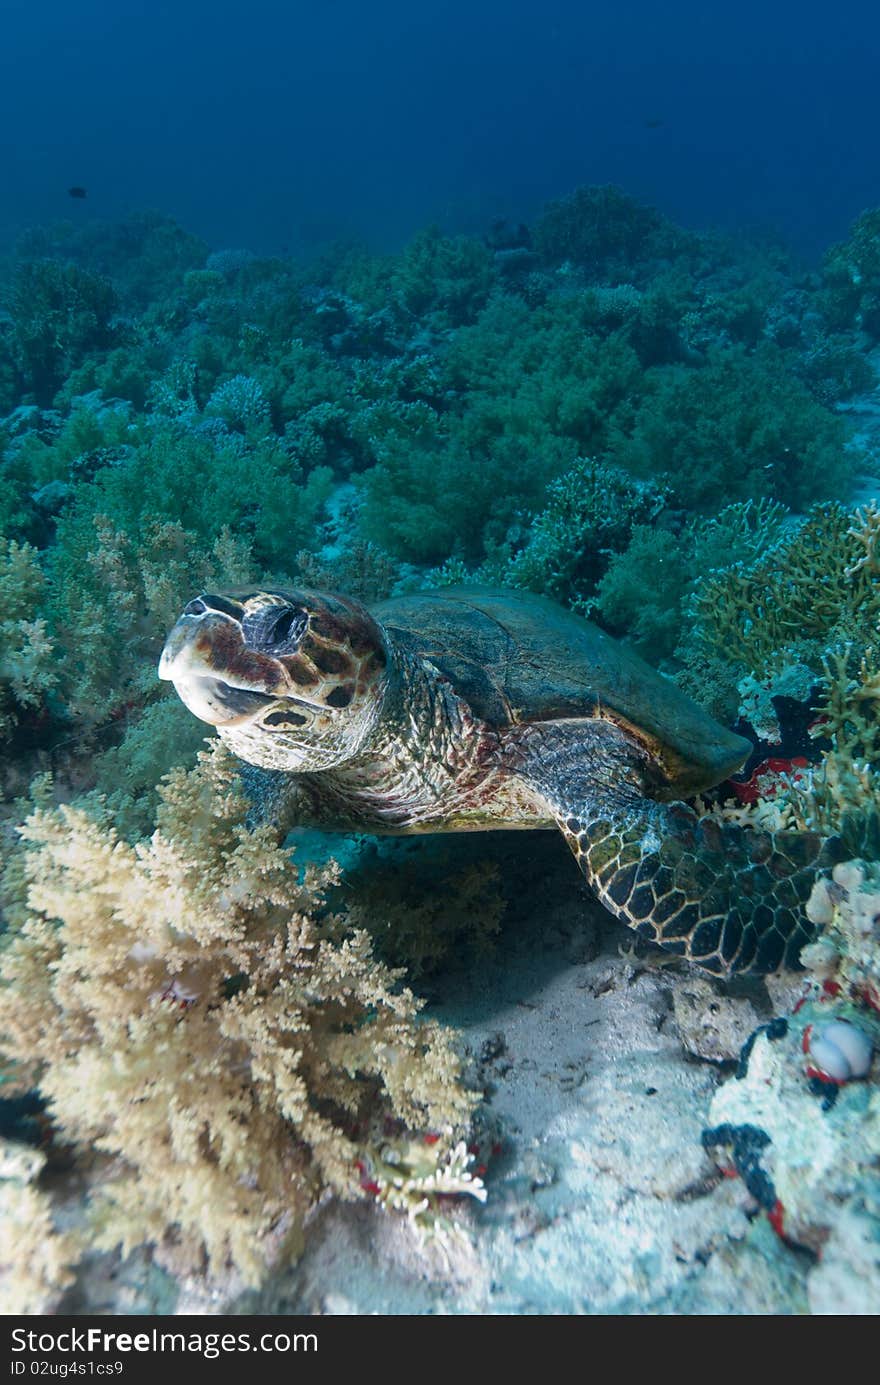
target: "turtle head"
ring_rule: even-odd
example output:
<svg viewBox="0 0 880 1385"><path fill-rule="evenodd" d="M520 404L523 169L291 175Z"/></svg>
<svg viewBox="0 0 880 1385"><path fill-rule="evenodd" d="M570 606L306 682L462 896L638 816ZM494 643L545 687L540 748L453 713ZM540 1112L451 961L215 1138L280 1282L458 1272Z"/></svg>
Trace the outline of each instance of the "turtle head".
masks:
<svg viewBox="0 0 880 1385"><path fill-rule="evenodd" d="M272 589L206 593L189 602L168 637L160 661L159 676L172 682L189 711L218 728L219 734L242 759L265 768L308 772L324 770L346 762L362 750L381 712L387 680L387 650L381 627L360 604L342 597L305 590L281 591Z"/></svg>

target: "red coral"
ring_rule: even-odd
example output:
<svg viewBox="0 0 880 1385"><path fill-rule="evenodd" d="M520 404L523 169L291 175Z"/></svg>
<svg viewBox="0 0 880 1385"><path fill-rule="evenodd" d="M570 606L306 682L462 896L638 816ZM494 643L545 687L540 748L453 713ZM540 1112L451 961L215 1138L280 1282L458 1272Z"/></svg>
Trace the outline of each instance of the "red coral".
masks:
<svg viewBox="0 0 880 1385"><path fill-rule="evenodd" d="M749 779L743 782L731 781L733 790L742 803L752 804L760 800L774 797L785 785L785 779L797 784L802 775L798 772L808 767L809 762L806 758L800 756L789 759L772 757L765 760L754 769Z"/></svg>

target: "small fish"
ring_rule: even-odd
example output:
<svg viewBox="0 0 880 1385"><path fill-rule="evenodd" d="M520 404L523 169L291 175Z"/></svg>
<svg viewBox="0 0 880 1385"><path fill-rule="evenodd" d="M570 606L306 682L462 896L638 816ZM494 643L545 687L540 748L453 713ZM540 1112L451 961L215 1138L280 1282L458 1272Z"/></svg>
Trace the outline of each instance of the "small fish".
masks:
<svg viewBox="0 0 880 1385"><path fill-rule="evenodd" d="M84 187L79 185L75 185L68 188L68 195L74 199L85 199L87 196L87 189Z"/></svg>
<svg viewBox="0 0 880 1385"><path fill-rule="evenodd" d="M656 129L661 128L664 122L662 118L656 116L645 118L644 123L645 127L649 129Z"/></svg>

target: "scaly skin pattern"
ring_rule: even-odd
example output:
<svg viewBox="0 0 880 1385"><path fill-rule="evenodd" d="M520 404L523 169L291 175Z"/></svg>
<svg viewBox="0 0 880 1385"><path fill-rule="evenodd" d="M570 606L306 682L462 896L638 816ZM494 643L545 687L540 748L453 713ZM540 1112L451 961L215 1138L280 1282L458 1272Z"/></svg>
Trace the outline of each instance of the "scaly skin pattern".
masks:
<svg viewBox="0 0 880 1385"><path fill-rule="evenodd" d="M501 759L499 735L473 715L469 706L428 662L392 645L389 652L389 679L382 715L364 753L329 773L299 776L300 786L309 804L309 822L351 830L401 834L430 832L552 827L553 815L541 813L541 802L530 788L508 772Z"/></svg>
<svg viewBox="0 0 880 1385"><path fill-rule="evenodd" d="M814 932L803 910L819 871L839 859L832 842L815 834L753 831L697 815L683 803L632 807L610 821L607 817L570 816L558 822L587 880L608 910L649 940L715 974L766 973L797 964L799 952Z"/></svg>
<svg viewBox="0 0 880 1385"><path fill-rule="evenodd" d="M584 794L583 735L579 727L561 723L541 728L542 737L522 736L517 751L525 776L544 793L588 883L609 912L649 940L715 974L766 973L797 964L799 952L814 932L803 910L818 872L831 867L841 857L840 841L810 833L756 831L698 815L684 803L663 804L648 798L638 780L647 767L636 762L631 745L607 726L593 753L598 780Z"/></svg>

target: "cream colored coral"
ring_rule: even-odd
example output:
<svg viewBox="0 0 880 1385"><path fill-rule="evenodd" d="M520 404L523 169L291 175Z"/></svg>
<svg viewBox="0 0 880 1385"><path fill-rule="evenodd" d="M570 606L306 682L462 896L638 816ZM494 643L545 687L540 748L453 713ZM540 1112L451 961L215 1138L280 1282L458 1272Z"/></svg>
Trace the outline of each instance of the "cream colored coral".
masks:
<svg viewBox="0 0 880 1385"><path fill-rule="evenodd" d="M35 1185L46 1160L40 1152L22 1144L6 1140L0 1142L0 1315L52 1313L61 1294L73 1278L70 1266L78 1258L79 1250L72 1237L59 1232L55 1226L49 1198Z"/></svg>
<svg viewBox="0 0 880 1385"><path fill-rule="evenodd" d="M4 1048L39 1087L66 1139L107 1158L98 1198L97 1243L129 1249L147 1241L174 1255L174 1264L223 1273L232 1265L247 1282L257 1283L269 1261L297 1250L307 1210L327 1187L346 1198L363 1197L357 1164L377 1125L390 1120L407 1132L448 1130L432 1155L438 1168L466 1126L474 1100L460 1083L460 1066L449 1031L417 1018L421 1003L400 984L400 975L375 961L368 936L320 914L322 893L333 871L312 872L303 881L269 827L248 830L230 759L216 744L190 773L172 771L163 785L157 832L133 848L76 806L34 813L26 824L29 918L3 956L1 972L6 988L0 1026Z"/></svg>

